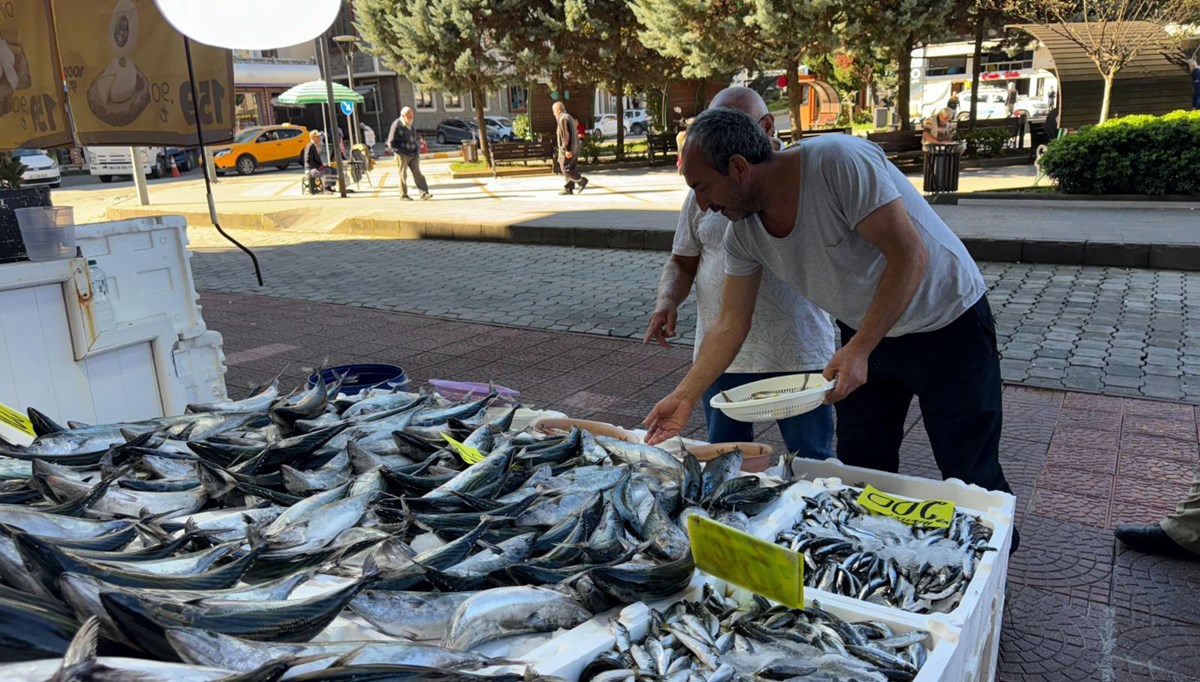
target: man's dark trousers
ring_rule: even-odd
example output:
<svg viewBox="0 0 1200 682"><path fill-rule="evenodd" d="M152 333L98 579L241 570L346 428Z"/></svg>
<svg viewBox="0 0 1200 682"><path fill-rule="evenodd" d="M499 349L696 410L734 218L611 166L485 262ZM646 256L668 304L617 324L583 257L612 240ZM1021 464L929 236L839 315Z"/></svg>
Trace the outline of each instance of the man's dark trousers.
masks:
<svg viewBox="0 0 1200 682"><path fill-rule="evenodd" d="M943 478L955 478L992 490L1012 493L1000 466L998 453L1002 422L1001 379L994 321L986 295L951 324L939 330L884 339L869 357L867 382L837 404L837 450L839 459L847 464L897 473L907 411L914 395L918 398L924 424ZM843 346L856 332L839 321Z"/></svg>
<svg viewBox="0 0 1200 682"><path fill-rule="evenodd" d="M572 191L575 188L575 184L581 181L582 177L577 168L577 164L578 156L573 154L571 158L566 158L564 154L560 154L559 159L563 177L566 181L565 188Z"/></svg>
<svg viewBox="0 0 1200 682"><path fill-rule="evenodd" d="M428 186L426 180L419 167L419 156L397 153L396 156L400 174L400 183L402 192L402 196L408 196L407 181L407 170L411 170L416 185L422 194L428 193Z"/></svg>

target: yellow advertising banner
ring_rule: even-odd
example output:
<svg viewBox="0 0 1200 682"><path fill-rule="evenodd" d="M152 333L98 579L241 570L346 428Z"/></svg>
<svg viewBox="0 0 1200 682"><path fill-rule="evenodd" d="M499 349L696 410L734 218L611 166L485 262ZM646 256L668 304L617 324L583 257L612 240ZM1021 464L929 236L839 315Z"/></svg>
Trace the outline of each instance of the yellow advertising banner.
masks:
<svg viewBox="0 0 1200 682"><path fill-rule="evenodd" d="M52 30L49 0L0 0L0 150L9 150L21 147L54 147L70 143L71 139L63 98L62 78Z"/></svg>
<svg viewBox="0 0 1200 682"><path fill-rule="evenodd" d="M84 145L136 145L191 146L197 144L196 121L183 37L160 13L154 0L53 0L55 26L69 104L79 141ZM206 144L230 141L234 131L234 87L231 51L192 42L191 51L196 82L195 92Z"/></svg>

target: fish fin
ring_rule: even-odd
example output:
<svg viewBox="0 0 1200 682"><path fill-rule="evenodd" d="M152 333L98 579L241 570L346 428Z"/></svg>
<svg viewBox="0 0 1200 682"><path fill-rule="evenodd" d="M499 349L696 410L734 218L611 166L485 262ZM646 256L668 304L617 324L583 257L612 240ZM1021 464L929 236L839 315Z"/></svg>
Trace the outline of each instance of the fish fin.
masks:
<svg viewBox="0 0 1200 682"><path fill-rule="evenodd" d="M343 655L333 662L330 667L335 668L350 665L355 657L359 655L363 652L367 645L365 644L359 646Z"/></svg>
<svg viewBox="0 0 1200 682"><path fill-rule="evenodd" d="M65 682L78 679L90 679L88 672L96 661L100 622L98 617L94 615L87 619L77 631L64 655L63 662L55 674L49 682Z"/></svg>
<svg viewBox="0 0 1200 682"><path fill-rule="evenodd" d="M34 408L28 407L27 414L29 419L37 436L41 436L66 431L67 429L56 422L44 413Z"/></svg>

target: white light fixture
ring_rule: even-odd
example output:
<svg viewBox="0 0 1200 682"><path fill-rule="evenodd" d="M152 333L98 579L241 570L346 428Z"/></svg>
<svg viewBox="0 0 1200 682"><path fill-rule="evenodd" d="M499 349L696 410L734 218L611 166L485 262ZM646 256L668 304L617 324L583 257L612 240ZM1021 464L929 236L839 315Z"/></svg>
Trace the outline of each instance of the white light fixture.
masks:
<svg viewBox="0 0 1200 682"><path fill-rule="evenodd" d="M230 49L262 50L286 47L311 41L327 30L336 18L341 5L341 0L203 0L155 0L160 12L179 32L200 43Z"/></svg>

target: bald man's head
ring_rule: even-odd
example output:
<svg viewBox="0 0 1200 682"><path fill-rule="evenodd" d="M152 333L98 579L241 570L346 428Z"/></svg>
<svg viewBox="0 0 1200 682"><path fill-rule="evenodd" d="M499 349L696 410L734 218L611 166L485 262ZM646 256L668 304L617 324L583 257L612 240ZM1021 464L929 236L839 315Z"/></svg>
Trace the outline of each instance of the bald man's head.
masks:
<svg viewBox="0 0 1200 682"><path fill-rule="evenodd" d="M726 108L738 110L750 116L769 137L775 137L774 119L762 97L755 91L747 87L733 86L724 89L716 94L710 104L710 108Z"/></svg>

